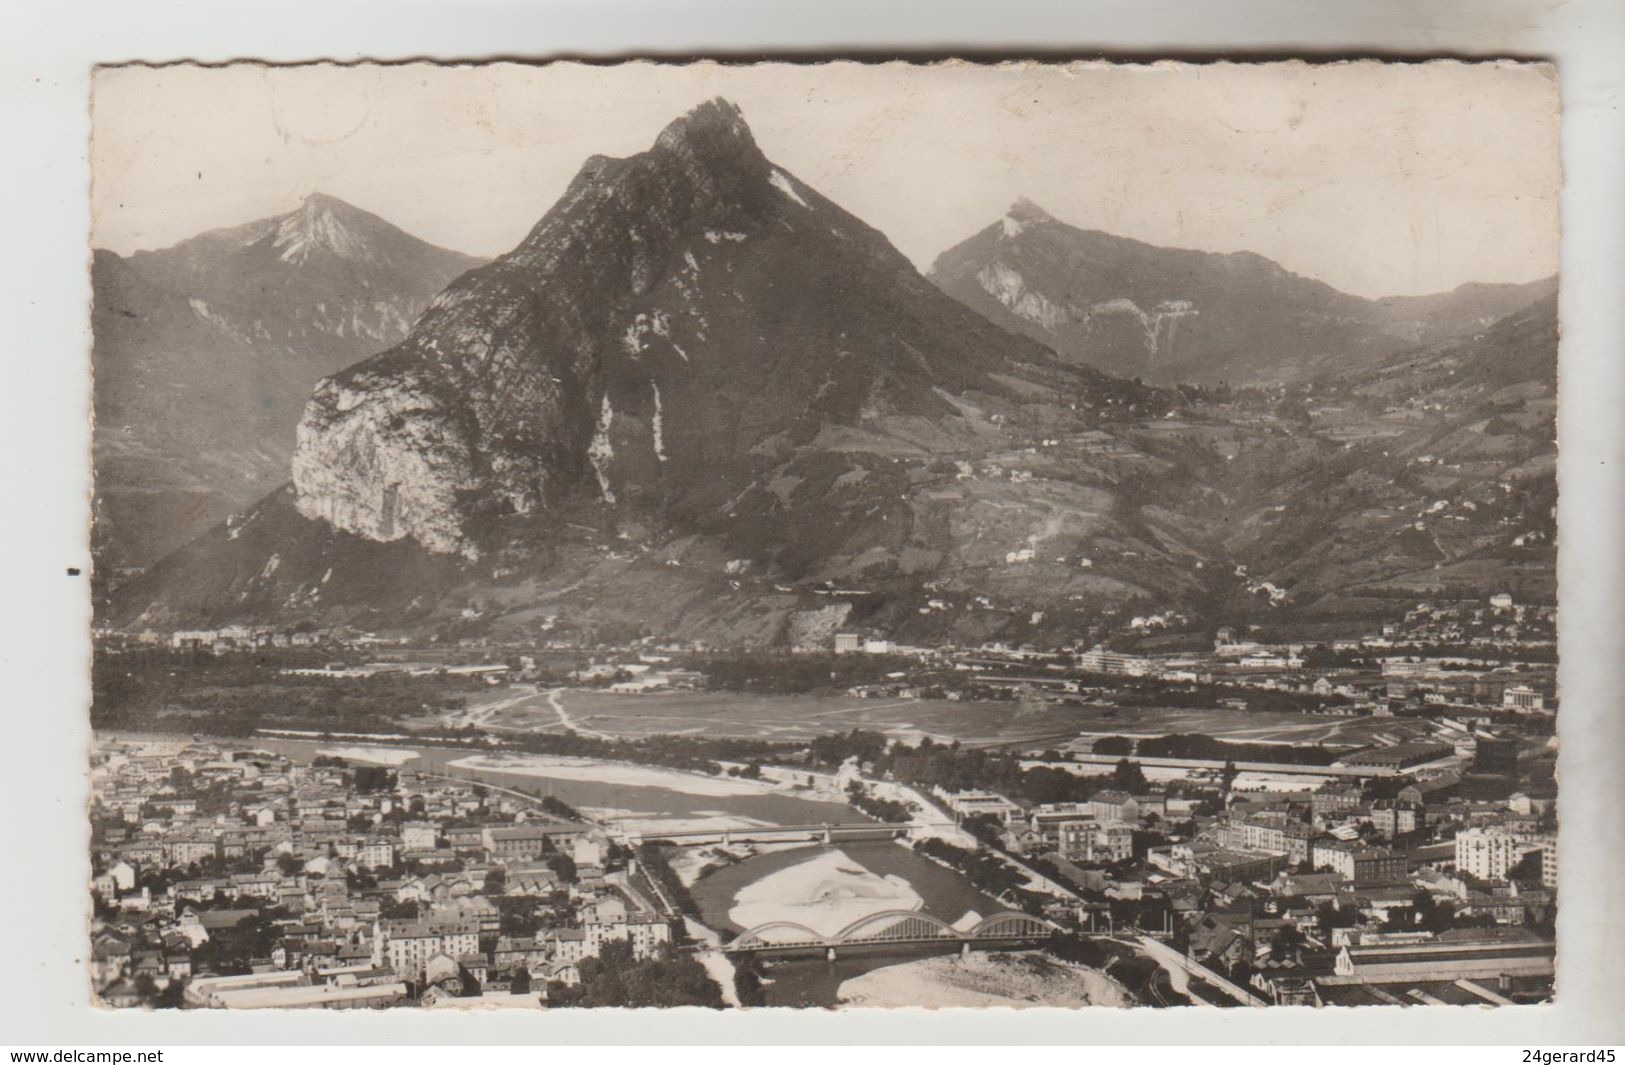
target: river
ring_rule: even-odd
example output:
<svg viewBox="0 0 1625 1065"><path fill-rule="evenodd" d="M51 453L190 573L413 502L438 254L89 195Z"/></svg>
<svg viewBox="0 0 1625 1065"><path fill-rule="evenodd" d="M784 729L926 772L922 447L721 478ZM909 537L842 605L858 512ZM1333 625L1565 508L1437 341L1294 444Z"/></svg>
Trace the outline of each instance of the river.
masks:
<svg viewBox="0 0 1625 1065"><path fill-rule="evenodd" d="M372 748L384 760L392 752L410 752L416 757L399 762L398 769L484 781L529 792L553 796L610 825L629 816L646 821L686 821L726 819L770 825L790 825L869 822L874 820L843 803L802 796L734 780L628 763L585 762L605 768L600 772L584 772L576 765L549 776L545 765L526 766L524 772L464 765L472 758L502 758L501 754L477 749L427 746L409 742L307 739L259 735L253 737L204 739L228 747L268 750L306 763L322 752L341 753ZM165 738L137 733L105 733L110 737L139 741ZM669 785L633 783L640 776ZM515 756L517 765L525 756Z"/></svg>

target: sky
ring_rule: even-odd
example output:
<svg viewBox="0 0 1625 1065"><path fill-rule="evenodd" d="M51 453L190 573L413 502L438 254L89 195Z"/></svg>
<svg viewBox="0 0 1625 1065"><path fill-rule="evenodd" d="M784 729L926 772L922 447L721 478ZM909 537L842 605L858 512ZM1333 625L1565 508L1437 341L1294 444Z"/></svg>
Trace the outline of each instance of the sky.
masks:
<svg viewBox="0 0 1625 1065"><path fill-rule="evenodd" d="M94 78L92 124L93 245L122 253L164 247L203 231L288 212L313 190L340 197L438 245L489 257L511 250L558 197L589 154L624 156L646 149L669 120L714 95L737 103L767 157L879 229L923 271L943 251L997 220L1018 196L1027 196L1064 222L1166 246L1257 253L1348 292L1369 297L1444 292L1466 282L1522 282L1557 272L1560 174L1557 86L1550 67L1449 63L1416 64L888 64L361 65L106 68Z"/></svg>

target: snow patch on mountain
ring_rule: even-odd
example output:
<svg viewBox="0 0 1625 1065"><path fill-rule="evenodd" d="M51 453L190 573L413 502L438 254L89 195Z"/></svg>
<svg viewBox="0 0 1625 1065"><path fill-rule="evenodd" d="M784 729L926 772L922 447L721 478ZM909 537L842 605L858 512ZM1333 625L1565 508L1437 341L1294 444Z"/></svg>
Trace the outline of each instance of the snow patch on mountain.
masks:
<svg viewBox="0 0 1625 1065"><path fill-rule="evenodd" d="M305 262L314 252L325 251L343 258L362 261L375 259L375 253L366 239L340 221L325 198L312 195L299 209L282 218L277 224L272 243L282 261L296 264Z"/></svg>
<svg viewBox="0 0 1625 1065"><path fill-rule="evenodd" d="M1127 315L1135 318L1143 329L1147 353L1152 357L1171 352L1179 320L1199 313L1190 300L1162 300L1149 313L1125 296L1093 304L1085 316L1086 324L1098 316Z"/></svg>
<svg viewBox="0 0 1625 1065"><path fill-rule="evenodd" d="M666 462L668 457L664 447L663 430L663 409L660 391L657 383L650 381L654 405L651 423L653 449L660 462Z"/></svg>
<svg viewBox="0 0 1625 1065"><path fill-rule="evenodd" d="M603 397L593 438L587 450L588 457L599 484L601 496L605 502L612 504L617 500L609 480L609 464L615 455L610 438L610 429L613 423L614 413L608 394Z"/></svg>
<svg viewBox="0 0 1625 1065"><path fill-rule="evenodd" d="M775 168L770 174L770 183L789 198L802 207L811 210L810 206L797 191L787 176Z"/></svg>
<svg viewBox="0 0 1625 1065"><path fill-rule="evenodd" d="M640 320L634 320L627 328L622 338L622 343L627 353L633 356L639 355L644 347L642 337L647 327L641 327Z"/></svg>
<svg viewBox="0 0 1625 1065"><path fill-rule="evenodd" d="M651 314L638 313L629 324L622 337L622 345L629 355L638 356L647 349L646 336L653 335L669 341L671 336L669 315L663 311L656 311Z"/></svg>

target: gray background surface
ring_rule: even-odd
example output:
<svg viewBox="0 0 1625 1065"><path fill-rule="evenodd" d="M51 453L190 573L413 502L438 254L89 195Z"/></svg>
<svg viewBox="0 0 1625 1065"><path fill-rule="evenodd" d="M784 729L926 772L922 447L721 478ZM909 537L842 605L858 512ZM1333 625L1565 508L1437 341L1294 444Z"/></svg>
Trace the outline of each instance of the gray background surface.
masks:
<svg viewBox="0 0 1625 1065"><path fill-rule="evenodd" d="M1613 0L1447 2L1280 0L1223 3L1073 2L634 2L286 0L273 6L198 0L153 4L29 1L8 8L0 65L8 217L0 250L8 326L0 417L6 478L0 655L7 725L0 748L0 786L7 827L0 885L9 927L0 979L0 1043L64 1046L78 1044L684 1042L1492 1043L1527 1046L1625 1041L1619 994L1625 974L1625 798L1617 769L1625 744L1620 558L1625 557L1625 450L1618 413L1625 408L1625 317L1620 298L1625 230L1621 65L1625 6ZM661 1013L629 1020L610 1011L448 1017L406 1010L382 1014L142 1014L96 1010L87 1004L85 815L88 583L65 568L88 569L88 71L95 62L446 58L854 56L856 57L1276 58L1366 55L1555 58L1563 78L1565 174L1561 376L1562 852L1564 874L1557 1005L1514 1009L1047 1011Z"/></svg>

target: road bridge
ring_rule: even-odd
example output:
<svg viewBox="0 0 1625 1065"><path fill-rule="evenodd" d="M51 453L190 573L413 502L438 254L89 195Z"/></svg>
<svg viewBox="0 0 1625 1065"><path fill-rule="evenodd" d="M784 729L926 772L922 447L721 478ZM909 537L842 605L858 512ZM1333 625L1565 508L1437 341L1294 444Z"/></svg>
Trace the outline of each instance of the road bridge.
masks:
<svg viewBox="0 0 1625 1065"><path fill-rule="evenodd" d="M1078 752L1071 755L1068 761L1057 763L1035 759L1022 761L1024 767L1041 765L1065 769L1076 774L1098 773L1101 767L1112 767L1126 759L1144 768L1223 771L1228 765L1239 772L1252 772L1282 775L1296 775L1358 779L1395 778L1403 775L1404 771L1386 766L1316 765L1301 763L1280 763L1240 760L1131 755L1106 755Z"/></svg>
<svg viewBox="0 0 1625 1065"><path fill-rule="evenodd" d="M976 947L987 948L1033 944L1049 939L1058 929L1049 921L1013 910L994 914L968 929L958 929L931 914L910 910L888 910L864 916L833 935L824 935L793 921L775 921L759 925L740 934L723 947L724 953L788 953L823 950L832 961L840 949L871 946L945 945L958 947L965 953Z"/></svg>
<svg viewBox="0 0 1625 1065"><path fill-rule="evenodd" d="M690 845L713 843L728 844L748 842L782 842L804 840L829 844L841 839L891 839L914 835L934 828L951 827L952 822L913 821L897 823L874 822L806 824L802 825L746 826L722 829L682 829L662 830L653 825L634 831L611 830L612 837L629 846L654 842Z"/></svg>
<svg viewBox="0 0 1625 1065"><path fill-rule="evenodd" d="M1244 1006L1261 1007L1267 1005L1263 999L1153 937L1141 934L1131 940L1118 937L1117 942L1136 944L1165 971L1171 972L1177 968L1192 977L1200 978Z"/></svg>

